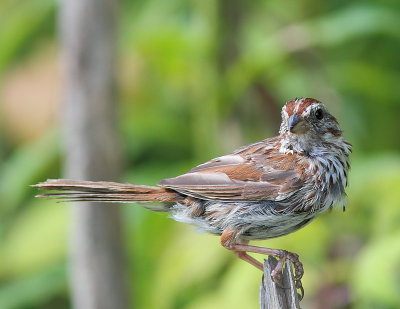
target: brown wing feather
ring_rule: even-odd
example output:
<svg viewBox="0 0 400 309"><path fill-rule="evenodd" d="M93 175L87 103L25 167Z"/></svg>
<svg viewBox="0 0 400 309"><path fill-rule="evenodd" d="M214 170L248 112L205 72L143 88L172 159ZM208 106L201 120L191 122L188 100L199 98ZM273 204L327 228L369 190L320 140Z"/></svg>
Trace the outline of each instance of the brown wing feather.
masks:
<svg viewBox="0 0 400 309"><path fill-rule="evenodd" d="M273 200L283 193L287 193L299 187L302 183L301 176L301 172L297 166L295 157L273 152L276 147L270 147L274 140L270 139L263 142L251 145L238 151L233 154L217 158L200 165L194 168L187 173L177 177L163 180L159 183L160 186L171 189L183 194L208 200L213 199L228 201L246 201Z"/></svg>

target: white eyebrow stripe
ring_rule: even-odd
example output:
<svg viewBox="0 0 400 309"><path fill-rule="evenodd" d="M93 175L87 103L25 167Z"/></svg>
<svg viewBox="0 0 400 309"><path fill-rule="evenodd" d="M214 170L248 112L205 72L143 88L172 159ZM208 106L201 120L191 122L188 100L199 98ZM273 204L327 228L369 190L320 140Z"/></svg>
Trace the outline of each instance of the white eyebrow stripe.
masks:
<svg viewBox="0 0 400 309"><path fill-rule="evenodd" d="M318 105L319 106L322 104L318 103L314 103L312 104L306 108L303 112L303 116L307 114L306 113L310 110L316 109Z"/></svg>

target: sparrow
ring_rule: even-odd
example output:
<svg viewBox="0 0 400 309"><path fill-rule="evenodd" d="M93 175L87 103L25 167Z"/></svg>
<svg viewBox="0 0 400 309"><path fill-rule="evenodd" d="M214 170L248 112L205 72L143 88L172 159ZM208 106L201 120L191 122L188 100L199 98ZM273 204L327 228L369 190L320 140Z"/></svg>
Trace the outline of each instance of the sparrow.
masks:
<svg viewBox="0 0 400 309"><path fill-rule="evenodd" d="M266 139L243 147L230 154L218 157L195 167L183 175L162 180L155 186L149 186L100 181L80 181L64 179L50 179L33 186L40 188L59 192L37 195L41 197L52 197L75 202L83 201L123 203L134 203L159 202L158 211L168 211L174 220L196 226L202 231L220 236L221 245L234 253L241 259L263 271L263 264L247 253L258 253L278 257L279 261L271 275L275 281L279 279L286 259L291 261L295 271L296 287L302 289L301 282L304 270L297 254L285 250L260 247L247 244L252 240L260 240L274 238L289 234L305 226L320 214L338 205L344 209L346 201L345 190L350 166L349 159L351 145L344 138L338 122L320 101L310 98L297 98L286 102L281 111L282 120L278 136Z"/></svg>

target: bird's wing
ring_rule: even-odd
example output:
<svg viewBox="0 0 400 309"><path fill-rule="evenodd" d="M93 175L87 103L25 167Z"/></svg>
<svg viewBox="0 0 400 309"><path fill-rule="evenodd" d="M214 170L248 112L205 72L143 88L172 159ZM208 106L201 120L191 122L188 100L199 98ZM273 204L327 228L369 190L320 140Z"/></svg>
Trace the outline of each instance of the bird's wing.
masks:
<svg viewBox="0 0 400 309"><path fill-rule="evenodd" d="M176 177L163 180L159 183L160 186L174 190L182 194L206 200L237 201L250 201L273 200L298 188L302 185L302 170L297 158L293 155L281 154L272 150L273 148L264 147L258 143L241 149L235 153L217 158L200 165L194 168L187 173Z"/></svg>

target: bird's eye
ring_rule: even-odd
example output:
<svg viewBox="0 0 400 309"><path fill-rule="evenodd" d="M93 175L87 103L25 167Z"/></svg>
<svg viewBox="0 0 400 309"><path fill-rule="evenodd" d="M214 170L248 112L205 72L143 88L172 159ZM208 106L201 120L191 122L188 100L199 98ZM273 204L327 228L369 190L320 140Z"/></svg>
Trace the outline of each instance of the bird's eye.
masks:
<svg viewBox="0 0 400 309"><path fill-rule="evenodd" d="M323 119L324 115L323 111L321 110L323 109L318 109L315 111L315 115L316 119L321 120Z"/></svg>

